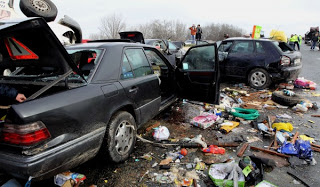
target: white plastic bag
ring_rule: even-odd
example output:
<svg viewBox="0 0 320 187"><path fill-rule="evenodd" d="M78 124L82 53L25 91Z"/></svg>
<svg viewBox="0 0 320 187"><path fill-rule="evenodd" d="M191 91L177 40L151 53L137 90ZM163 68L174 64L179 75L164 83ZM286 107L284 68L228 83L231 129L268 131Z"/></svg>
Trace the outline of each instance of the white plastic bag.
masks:
<svg viewBox="0 0 320 187"><path fill-rule="evenodd" d="M155 140L159 141L163 140L167 140L170 135L170 133L167 127L163 126L159 126L158 129L157 127L153 133L153 136Z"/></svg>

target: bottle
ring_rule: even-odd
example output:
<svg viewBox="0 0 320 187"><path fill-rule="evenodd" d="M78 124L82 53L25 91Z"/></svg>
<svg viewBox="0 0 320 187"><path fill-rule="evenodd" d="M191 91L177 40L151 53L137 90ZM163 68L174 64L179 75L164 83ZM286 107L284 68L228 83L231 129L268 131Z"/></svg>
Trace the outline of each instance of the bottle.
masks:
<svg viewBox="0 0 320 187"><path fill-rule="evenodd" d="M307 107L301 104L297 104L296 107L297 109L303 112L305 112L309 109Z"/></svg>

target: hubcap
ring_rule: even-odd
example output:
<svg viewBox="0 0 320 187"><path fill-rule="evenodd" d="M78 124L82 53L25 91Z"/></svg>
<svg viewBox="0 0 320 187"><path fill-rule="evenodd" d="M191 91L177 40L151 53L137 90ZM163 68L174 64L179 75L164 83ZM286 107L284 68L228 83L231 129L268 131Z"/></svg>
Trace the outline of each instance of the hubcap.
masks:
<svg viewBox="0 0 320 187"><path fill-rule="evenodd" d="M258 87L262 86L266 84L267 79L266 75L262 72L258 72L260 71L256 72L252 74L250 79L252 84Z"/></svg>
<svg viewBox="0 0 320 187"><path fill-rule="evenodd" d="M50 6L47 4L48 3L42 0L32 0L30 1L33 7L40 11L44 11L42 12L50 10Z"/></svg>
<svg viewBox="0 0 320 187"><path fill-rule="evenodd" d="M134 130L128 125L132 125L127 121L122 121L118 127L117 128L115 135L115 147L117 152L121 155L128 153L133 143L134 137Z"/></svg>

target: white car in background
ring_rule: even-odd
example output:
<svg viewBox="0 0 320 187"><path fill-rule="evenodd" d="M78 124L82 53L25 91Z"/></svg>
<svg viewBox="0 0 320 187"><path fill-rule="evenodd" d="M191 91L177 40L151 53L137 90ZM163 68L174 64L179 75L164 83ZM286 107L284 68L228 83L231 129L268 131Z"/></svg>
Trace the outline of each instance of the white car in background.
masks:
<svg viewBox="0 0 320 187"><path fill-rule="evenodd" d="M63 45L70 45L76 43L82 43L82 33L80 25L74 20L66 15L61 19L57 22L53 22L57 16L58 11L56 6L49 0L20 0L19 5L21 10L25 16L30 17L41 17L45 19L52 30L53 30L57 37ZM17 19L23 16L18 15L14 9L14 0L0 0L0 24L2 19Z"/></svg>

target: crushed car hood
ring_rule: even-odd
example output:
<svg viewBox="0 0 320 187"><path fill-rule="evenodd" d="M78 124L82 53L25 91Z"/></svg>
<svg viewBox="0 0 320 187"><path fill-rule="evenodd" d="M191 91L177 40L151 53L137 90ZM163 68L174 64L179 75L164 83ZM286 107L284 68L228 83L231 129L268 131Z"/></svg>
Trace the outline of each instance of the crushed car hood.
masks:
<svg viewBox="0 0 320 187"><path fill-rule="evenodd" d="M29 66L46 67L59 68L58 74L64 74L72 69L75 72L80 75L83 75L76 65L69 56L67 52L56 36L43 18L21 18L19 19L12 19L0 20L0 52L2 57L0 65L0 69L3 69L15 67L25 67ZM30 50L32 54L35 54L36 58L30 58L26 57L24 58L18 57L25 55L19 48ZM10 48L8 42L11 46L11 51L8 49Z"/></svg>

